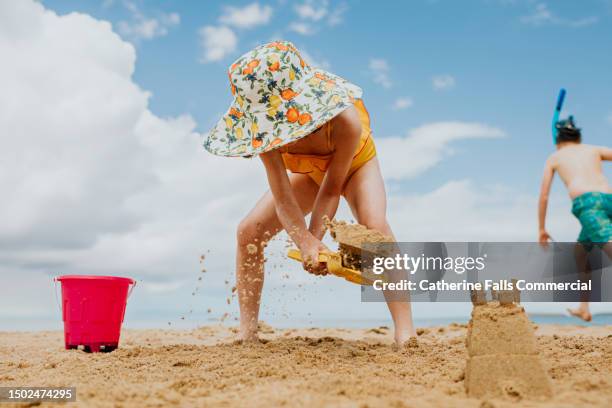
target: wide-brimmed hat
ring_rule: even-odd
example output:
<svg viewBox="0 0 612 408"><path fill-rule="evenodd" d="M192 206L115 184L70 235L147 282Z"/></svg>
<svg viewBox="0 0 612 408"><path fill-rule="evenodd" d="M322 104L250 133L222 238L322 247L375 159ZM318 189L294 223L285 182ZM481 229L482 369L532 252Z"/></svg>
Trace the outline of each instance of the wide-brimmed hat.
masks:
<svg viewBox="0 0 612 408"><path fill-rule="evenodd" d="M292 43L285 41L277 41L259 46L236 60L229 68L229 77L231 89L234 99L227 112L204 138L204 147L213 154L223 156L239 156L248 157L283 146L306 136L353 104L354 100L361 97L362 92L361 88L335 75L318 68L312 67L305 61Z"/></svg>

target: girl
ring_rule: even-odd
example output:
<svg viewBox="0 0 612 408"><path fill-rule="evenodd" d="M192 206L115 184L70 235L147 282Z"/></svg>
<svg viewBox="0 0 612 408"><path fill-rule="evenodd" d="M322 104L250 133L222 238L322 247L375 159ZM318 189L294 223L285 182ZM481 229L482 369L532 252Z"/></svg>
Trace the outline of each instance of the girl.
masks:
<svg viewBox="0 0 612 408"><path fill-rule="evenodd" d="M306 271L318 275L327 274L325 265L317 262L319 252L328 250L321 242L325 231L323 218L333 219L338 207L340 196L344 196L359 223L389 236L394 236L386 218L386 195L371 133L368 113L361 99L362 89L335 75L308 65L291 42L279 41L262 45L240 57L229 67L229 79L234 100L227 113L207 135L204 144L207 150L216 155L251 157L258 154L265 168L270 189L240 223L237 232L237 286L240 308L240 336L244 341L257 339L258 316L264 273L264 245L283 228L301 251ZM387 301L394 322L396 343L402 344L415 334L409 302ZM305 216L311 212L310 226L306 225Z"/></svg>

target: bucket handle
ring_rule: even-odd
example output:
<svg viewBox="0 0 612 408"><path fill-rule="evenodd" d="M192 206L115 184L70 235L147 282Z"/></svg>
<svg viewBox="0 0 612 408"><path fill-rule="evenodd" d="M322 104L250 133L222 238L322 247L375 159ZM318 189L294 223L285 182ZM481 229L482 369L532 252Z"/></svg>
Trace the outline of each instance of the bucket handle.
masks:
<svg viewBox="0 0 612 408"><path fill-rule="evenodd" d="M61 307L57 293L57 287L58 277L56 276L52 278L53 284L53 290L56 304L59 310L60 314L62 314L62 307Z"/></svg>
<svg viewBox="0 0 612 408"><path fill-rule="evenodd" d="M132 279L131 284L132 285L128 292L127 298L129 299L133 291L137 284L137 281Z"/></svg>

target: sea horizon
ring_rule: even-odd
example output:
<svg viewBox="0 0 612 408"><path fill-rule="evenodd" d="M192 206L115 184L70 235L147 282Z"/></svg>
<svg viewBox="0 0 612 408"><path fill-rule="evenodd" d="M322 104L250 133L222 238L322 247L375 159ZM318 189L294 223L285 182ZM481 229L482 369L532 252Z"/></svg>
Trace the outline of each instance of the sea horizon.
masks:
<svg viewBox="0 0 612 408"><path fill-rule="evenodd" d="M261 321L279 329L294 328L345 328L349 329L368 328L384 326L391 327L393 323L387 318L348 319L332 318L309 319L297 318L295 319L267 319ZM222 321L218 318L200 318L152 319L125 319L123 329L173 329L188 330L200 327L221 325L228 326L236 326L238 323L233 316ZM612 325L612 313L594 313L592 322L586 322L562 313L532 313L528 315L531 321L537 324L550 324L587 327L594 326L605 326ZM0 324L0 332L31 332L57 330L63 330L63 322L59 319L36 319L23 318L10 320L4 319ZM417 327L430 327L445 326L453 323L466 325L469 321L469 316L455 316L448 317L415 318L414 322Z"/></svg>

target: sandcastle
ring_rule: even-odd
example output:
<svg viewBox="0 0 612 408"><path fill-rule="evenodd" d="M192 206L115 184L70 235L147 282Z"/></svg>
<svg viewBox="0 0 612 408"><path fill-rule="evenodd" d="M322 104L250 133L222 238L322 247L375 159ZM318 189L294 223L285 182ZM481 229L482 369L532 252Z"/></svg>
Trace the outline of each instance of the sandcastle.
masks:
<svg viewBox="0 0 612 408"><path fill-rule="evenodd" d="M518 290L492 292L493 301L487 302L485 291L474 291L472 295L473 311L468 327L466 342L468 353L465 375L465 386L469 397L493 397L508 396L518 398L546 398L552 396L552 383L539 355L533 327L526 314L523 307L517 304L520 300Z"/></svg>

